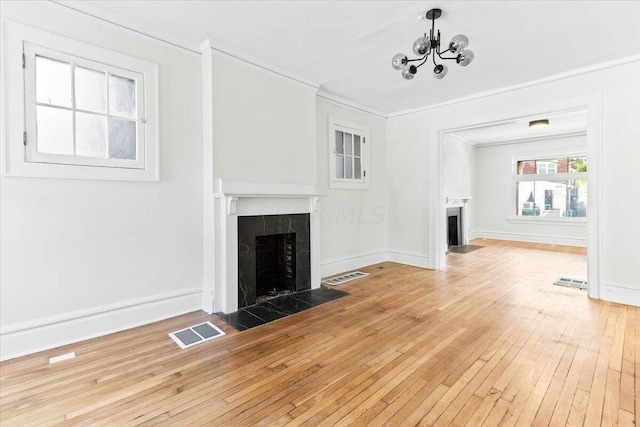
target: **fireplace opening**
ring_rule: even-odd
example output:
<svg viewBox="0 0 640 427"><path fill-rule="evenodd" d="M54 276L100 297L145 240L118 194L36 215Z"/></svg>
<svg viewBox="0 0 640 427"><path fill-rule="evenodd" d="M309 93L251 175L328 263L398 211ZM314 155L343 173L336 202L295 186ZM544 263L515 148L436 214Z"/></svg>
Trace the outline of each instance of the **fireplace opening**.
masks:
<svg viewBox="0 0 640 427"><path fill-rule="evenodd" d="M279 294L293 293L311 289L311 261L310 218L309 214L284 214L278 215L238 216L238 308L247 307Z"/></svg>
<svg viewBox="0 0 640 427"><path fill-rule="evenodd" d="M262 236L256 236L255 240L256 256L256 300L258 301L286 293L294 292L296 288L296 233L289 233L287 234L278 234Z"/></svg>
<svg viewBox="0 0 640 427"><path fill-rule="evenodd" d="M463 244L462 227L462 209L459 207L455 207L453 208L447 208L447 224L448 222L447 234L448 246L459 246Z"/></svg>

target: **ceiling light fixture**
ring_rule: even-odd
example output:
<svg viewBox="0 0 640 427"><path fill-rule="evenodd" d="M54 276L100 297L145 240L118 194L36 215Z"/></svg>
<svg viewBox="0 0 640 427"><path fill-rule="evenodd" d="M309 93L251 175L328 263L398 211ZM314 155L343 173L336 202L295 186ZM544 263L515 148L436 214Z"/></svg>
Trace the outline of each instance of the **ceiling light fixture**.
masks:
<svg viewBox="0 0 640 427"><path fill-rule="evenodd" d="M547 119L540 119L542 120L538 120L530 121L528 127L531 129L542 128L548 126L549 126L549 120Z"/></svg>
<svg viewBox="0 0 640 427"><path fill-rule="evenodd" d="M430 54L431 55L435 66L433 70L433 76L438 79L442 79L447 74L448 70L446 66L436 63L436 55L442 60L455 60L460 66L467 66L474 60L474 53L467 48L469 41L465 35L460 34L452 38L447 49L442 53L440 49L440 31L435 32L435 20L439 18L442 13L441 9L436 9L427 10L425 18L432 21L431 29L428 37L426 33L415 41L413 45L413 53L419 57L415 59L410 59L405 55L401 53L395 55L392 60L392 67L397 70L401 70L401 73L404 79L411 80L417 72L418 68L426 63ZM449 52L456 56L450 57L443 57L442 54ZM416 65L409 64L412 62L420 62Z"/></svg>

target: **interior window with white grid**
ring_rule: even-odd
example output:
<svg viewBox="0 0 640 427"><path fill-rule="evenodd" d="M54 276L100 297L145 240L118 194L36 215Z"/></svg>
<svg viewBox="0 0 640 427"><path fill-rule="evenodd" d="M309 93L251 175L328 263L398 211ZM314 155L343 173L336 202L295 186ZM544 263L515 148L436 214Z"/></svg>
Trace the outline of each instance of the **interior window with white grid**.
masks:
<svg viewBox="0 0 640 427"><path fill-rule="evenodd" d="M27 119L27 161L50 163L75 164L109 167L144 168L144 133L143 74L26 43L25 48L26 97Z"/></svg>
<svg viewBox="0 0 640 427"><path fill-rule="evenodd" d="M3 92L6 103L3 114L6 131L0 145L6 160L0 166L2 175L43 178L87 179L139 181L159 181L158 102L158 65L143 58L122 52L125 47L113 44L119 50L112 50L15 22L3 22Z"/></svg>
<svg viewBox="0 0 640 427"><path fill-rule="evenodd" d="M334 117L330 117L329 141L330 183L330 188L359 189L368 189L368 145L370 142L368 138L369 129L367 125L352 122Z"/></svg>

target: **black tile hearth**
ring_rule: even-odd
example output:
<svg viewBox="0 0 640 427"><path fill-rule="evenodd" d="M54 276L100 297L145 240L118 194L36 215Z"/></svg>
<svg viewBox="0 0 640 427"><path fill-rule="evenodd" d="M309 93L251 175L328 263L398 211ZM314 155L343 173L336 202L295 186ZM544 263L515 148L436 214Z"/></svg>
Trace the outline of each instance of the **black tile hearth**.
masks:
<svg viewBox="0 0 640 427"><path fill-rule="evenodd" d="M216 313L219 317L231 326L241 331L255 327L289 315L294 314L342 297L350 294L346 292L322 287L318 289L309 290L287 295L283 295L254 305L242 308L236 312L228 314L222 313Z"/></svg>

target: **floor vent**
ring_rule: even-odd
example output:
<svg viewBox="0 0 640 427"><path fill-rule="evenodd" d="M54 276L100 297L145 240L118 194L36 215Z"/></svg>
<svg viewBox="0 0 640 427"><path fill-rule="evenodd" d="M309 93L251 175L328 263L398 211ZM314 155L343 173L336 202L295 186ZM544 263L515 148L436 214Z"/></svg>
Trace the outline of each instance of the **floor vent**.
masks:
<svg viewBox="0 0 640 427"><path fill-rule="evenodd" d="M587 289L587 281L580 280L568 278L560 277L554 283L554 285L577 288L585 290Z"/></svg>
<svg viewBox="0 0 640 427"><path fill-rule="evenodd" d="M363 277L367 276L370 274L357 271L348 274L333 278L325 280L323 282L330 285L339 285L349 281L357 279Z"/></svg>
<svg viewBox="0 0 640 427"><path fill-rule="evenodd" d="M206 322L168 334L182 349L184 349L203 342L225 335L224 331L214 325L210 322Z"/></svg>

